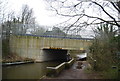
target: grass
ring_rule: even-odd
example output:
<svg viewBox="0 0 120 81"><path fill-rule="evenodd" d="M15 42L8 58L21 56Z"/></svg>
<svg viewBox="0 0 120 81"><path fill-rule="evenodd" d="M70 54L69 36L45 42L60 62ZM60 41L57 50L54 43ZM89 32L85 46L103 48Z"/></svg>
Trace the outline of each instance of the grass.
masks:
<svg viewBox="0 0 120 81"><path fill-rule="evenodd" d="M90 74L88 73L95 74L93 73L100 75L101 78L106 79L117 79L118 77L118 68L109 68L106 70L100 71L96 71L90 66L89 66L84 69L85 73L86 73Z"/></svg>
<svg viewBox="0 0 120 81"><path fill-rule="evenodd" d="M113 68L115 69L109 69L106 71L100 72L105 76L102 78L109 79L117 79L118 77L118 67L117 69Z"/></svg>
<svg viewBox="0 0 120 81"><path fill-rule="evenodd" d="M85 73L92 73L93 72L92 68L88 67L84 69Z"/></svg>
<svg viewBox="0 0 120 81"><path fill-rule="evenodd" d="M102 77L104 79L118 79L119 75L118 77L118 68L112 68L105 71L95 71L91 68L89 67L84 69L85 73L92 73L99 74L101 78Z"/></svg>

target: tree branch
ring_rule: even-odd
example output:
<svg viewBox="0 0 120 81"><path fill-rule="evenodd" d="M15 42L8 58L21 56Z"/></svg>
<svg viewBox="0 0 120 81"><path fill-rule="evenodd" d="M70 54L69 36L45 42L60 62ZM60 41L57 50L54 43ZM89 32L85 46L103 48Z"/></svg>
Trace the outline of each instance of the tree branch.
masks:
<svg viewBox="0 0 120 81"><path fill-rule="evenodd" d="M113 6L116 10L117 8L117 10L120 14L120 9L116 6L114 2L110 2Z"/></svg>
<svg viewBox="0 0 120 81"><path fill-rule="evenodd" d="M101 5L96 2L92 1L92 2L100 7L105 13L106 14L112 19L113 19L113 20L119 28L120 26L117 22L115 18L110 15ZM99 18L102 20L104 19Z"/></svg>

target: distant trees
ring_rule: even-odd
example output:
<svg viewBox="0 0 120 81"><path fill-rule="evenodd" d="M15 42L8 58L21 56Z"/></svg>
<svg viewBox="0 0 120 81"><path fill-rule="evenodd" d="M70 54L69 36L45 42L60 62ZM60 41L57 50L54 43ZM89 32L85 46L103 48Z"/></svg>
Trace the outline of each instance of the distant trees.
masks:
<svg viewBox="0 0 120 81"><path fill-rule="evenodd" d="M26 33L28 28L33 27L35 26L36 22L35 21L35 17L33 15L33 9L31 9L27 6L29 5L24 5L22 9L22 11L20 17L18 17L18 21L19 20L21 25L22 25L20 29L21 29L23 35L24 34Z"/></svg>
<svg viewBox="0 0 120 81"><path fill-rule="evenodd" d="M28 5L23 5L22 12L21 11L21 16L19 17L21 22L21 23L26 24L35 24L35 17L33 15L33 9L30 9Z"/></svg>
<svg viewBox="0 0 120 81"><path fill-rule="evenodd" d="M7 17L6 15L9 13L6 14L6 12L7 8L6 10L7 5L7 1L5 0L6 1L0 0L0 24L4 22Z"/></svg>
<svg viewBox="0 0 120 81"><path fill-rule="evenodd" d="M56 27L54 27L53 26L52 31L47 31L43 34L45 35L52 36L66 36L65 32L63 32L60 28Z"/></svg>
<svg viewBox="0 0 120 81"><path fill-rule="evenodd" d="M33 10L28 7L28 5L23 5L22 12L20 13L21 14L16 17L12 15L14 14L9 15L8 21L7 19L6 21L2 23L3 31L3 35L9 36L7 35L12 34L26 34L28 29L32 28L33 27L34 28L36 22L35 21L35 17L33 15Z"/></svg>
<svg viewBox="0 0 120 81"><path fill-rule="evenodd" d="M66 35L61 29L57 27L53 27L52 32L53 30L53 35L64 36Z"/></svg>
<svg viewBox="0 0 120 81"><path fill-rule="evenodd" d="M34 35L43 35L46 31L47 30L43 27L45 26L41 26L36 24L33 28L32 27L30 33ZM34 27L35 27L35 28L34 29Z"/></svg>
<svg viewBox="0 0 120 81"><path fill-rule="evenodd" d="M74 34L73 36L73 32L68 33L70 34L67 33L63 30L58 27L53 27L51 31L47 30L48 31L45 31L43 35L48 36L56 36L60 37L58 36L63 37L70 37L81 38L81 36L80 35L76 35Z"/></svg>

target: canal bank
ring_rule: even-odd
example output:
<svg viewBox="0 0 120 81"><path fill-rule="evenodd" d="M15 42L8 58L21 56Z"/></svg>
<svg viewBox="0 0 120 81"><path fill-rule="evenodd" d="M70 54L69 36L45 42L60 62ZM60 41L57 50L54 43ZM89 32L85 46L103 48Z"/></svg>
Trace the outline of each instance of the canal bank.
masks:
<svg viewBox="0 0 120 81"><path fill-rule="evenodd" d="M2 66L7 66L18 65L31 63L34 63L34 61L25 61L27 62L20 61L16 62L18 61L14 62L2 63Z"/></svg>

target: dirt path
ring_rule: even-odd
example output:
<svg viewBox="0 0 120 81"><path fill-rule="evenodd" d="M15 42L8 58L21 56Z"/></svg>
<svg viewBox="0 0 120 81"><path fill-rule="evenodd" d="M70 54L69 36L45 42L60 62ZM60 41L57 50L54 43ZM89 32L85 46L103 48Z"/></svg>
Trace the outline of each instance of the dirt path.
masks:
<svg viewBox="0 0 120 81"><path fill-rule="evenodd" d="M77 61L77 62L76 61L70 69L63 70L58 77L52 78L46 78L49 79L102 79L99 77L101 76L96 73L89 73L85 72L85 68L87 68L89 64L85 61L81 62L83 63L82 66L84 66L80 69L78 69L75 67L79 64L77 63L80 62L80 61Z"/></svg>

